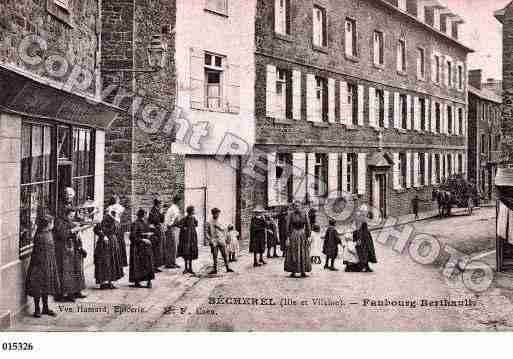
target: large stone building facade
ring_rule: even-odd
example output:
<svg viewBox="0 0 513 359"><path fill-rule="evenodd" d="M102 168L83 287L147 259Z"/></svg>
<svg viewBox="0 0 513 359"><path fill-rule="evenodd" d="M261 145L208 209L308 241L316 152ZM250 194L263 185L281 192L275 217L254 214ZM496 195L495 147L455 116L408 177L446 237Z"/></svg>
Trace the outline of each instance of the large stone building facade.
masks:
<svg viewBox="0 0 513 359"><path fill-rule="evenodd" d="M481 192L483 199L491 200L494 195L494 181L498 164L500 160L500 155L502 108L502 98L494 91L491 90L486 86L492 82L483 83L481 70L471 70L469 73L468 99L469 103L468 118L468 178L475 183Z"/></svg>
<svg viewBox="0 0 513 359"><path fill-rule="evenodd" d="M101 216L104 199L104 160L105 130L118 113L118 109L99 100L99 28L100 2L96 0L39 0L7 1L0 2L0 198L0 315L0 327L9 327L26 304L25 285L26 270L29 262L38 215L58 213L64 187L73 187L76 191L76 206L94 202ZM83 235L85 247L92 254L93 242L92 230L88 230Z"/></svg>
<svg viewBox="0 0 513 359"><path fill-rule="evenodd" d="M252 202L274 208L287 204L294 199L304 202L321 203L328 197L342 193L358 194L385 217L403 215L411 212L411 201L417 194L424 203L422 210L431 210L432 189L453 173L466 174L467 54L472 51L458 40L459 17L435 1L319 1L259 0L257 5L256 32L256 149L264 154L268 164L266 181L250 181L243 192L252 196Z"/></svg>

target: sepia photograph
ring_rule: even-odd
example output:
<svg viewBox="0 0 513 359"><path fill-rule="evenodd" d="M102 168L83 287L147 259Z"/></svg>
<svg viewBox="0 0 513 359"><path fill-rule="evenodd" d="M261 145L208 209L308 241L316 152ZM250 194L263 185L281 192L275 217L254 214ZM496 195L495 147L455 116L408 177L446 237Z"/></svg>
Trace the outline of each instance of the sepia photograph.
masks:
<svg viewBox="0 0 513 359"><path fill-rule="evenodd" d="M68 333L230 333L226 349L239 333L505 333L513 331L513 3L509 0L0 0L0 353L34 350L26 335L52 332L59 336Z"/></svg>

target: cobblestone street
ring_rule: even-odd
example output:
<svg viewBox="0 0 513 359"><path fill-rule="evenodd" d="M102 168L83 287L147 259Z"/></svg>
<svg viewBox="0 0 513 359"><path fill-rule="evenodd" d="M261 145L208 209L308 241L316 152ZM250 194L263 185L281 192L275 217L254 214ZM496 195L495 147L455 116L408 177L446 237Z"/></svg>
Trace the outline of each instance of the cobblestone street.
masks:
<svg viewBox="0 0 513 359"><path fill-rule="evenodd" d="M459 280L445 280L439 267L433 265L425 266L417 264L406 254L398 254L391 247L376 243L376 247L379 263L374 266L375 273L351 273L326 271L319 264L308 279L290 279L283 270L283 259L269 259L267 265L261 268L253 268L251 258L245 253L234 266L236 273L227 275L222 267L219 276L210 279L206 274L210 261L209 252L204 248L200 259L194 266L201 273L196 277L182 276L180 269L159 274L153 289L131 289L126 282L119 283L120 289L112 291L88 290L88 298L80 302L54 307L60 313L56 319L33 319L28 313L14 329L22 331L28 330L87 331L280 331L288 330L353 331L407 330L414 331L443 331L511 329L513 316L511 303L513 279L505 274L498 275L493 288L482 294L477 295L465 289ZM485 208L475 212L472 217L457 215L449 219L429 219L414 223L416 231L440 236L442 241L464 251L469 248L476 248L480 253L493 247L495 208ZM449 300L465 300L475 306L421 306L423 299L432 301ZM236 305L225 298L259 298L259 305L250 302ZM398 301L394 305L374 306L366 299ZM115 307L131 305L131 312L115 313ZM209 298L224 301L224 304L209 304ZM89 288L94 287L89 267ZM344 269L340 260L337 268ZM90 312L97 307L98 312Z"/></svg>

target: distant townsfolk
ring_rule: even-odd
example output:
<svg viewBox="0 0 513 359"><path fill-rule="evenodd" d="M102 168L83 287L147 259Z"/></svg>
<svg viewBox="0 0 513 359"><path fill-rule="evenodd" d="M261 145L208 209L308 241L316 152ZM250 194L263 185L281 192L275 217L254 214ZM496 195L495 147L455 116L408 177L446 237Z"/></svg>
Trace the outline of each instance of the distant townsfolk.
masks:
<svg viewBox="0 0 513 359"><path fill-rule="evenodd" d="M178 225L181 215L179 205L181 201L181 197L176 195L173 199L173 203L167 210L164 217L165 236L164 245L164 252L163 256L165 268L172 269L180 268L180 266L176 264L178 242L181 229Z"/></svg>
<svg viewBox="0 0 513 359"><path fill-rule="evenodd" d="M286 247L287 248L284 268L286 272L289 272L291 277L295 277L296 273L300 273L302 277L307 277L307 273L312 271L312 266L310 256L310 244L309 240L311 233L310 221L298 202L294 202L292 206L292 213L289 214L287 222L288 222L288 235Z"/></svg>
<svg viewBox="0 0 513 359"><path fill-rule="evenodd" d="M121 264L124 268L128 266L127 254L126 245L124 237L124 233L121 228L121 218L125 210L125 208L121 205L121 201L119 195L114 195L111 199L105 213L111 213L118 224L116 236L119 244L120 255L121 259Z"/></svg>
<svg viewBox="0 0 513 359"><path fill-rule="evenodd" d="M198 233L197 235L198 220L194 217L195 211L194 206L189 206L186 210L187 215L183 219L179 221L178 226L180 230L179 234L178 257L182 257L184 259L185 267L183 274L195 274L192 267L192 261L198 259Z"/></svg>
<svg viewBox="0 0 513 359"><path fill-rule="evenodd" d="M51 216L38 217L37 230L34 239L34 245L27 274L26 287L27 295L34 297L34 317L40 318L42 314L52 316L56 316L55 312L50 309L48 303L48 295L55 296L61 292L59 276L55 254L55 245L52 230L53 230L54 220ZM41 299L43 304L43 308L41 312L40 305Z"/></svg>
<svg viewBox="0 0 513 359"><path fill-rule="evenodd" d="M208 274L213 275L217 274L218 262L218 252L221 252L222 257L226 267L226 272L234 272L229 266L226 251L226 234L227 236L226 227L221 223L220 219L221 209L215 208L211 210L212 217L210 221L206 224L206 236L208 241L211 248L211 252L213 257L213 270Z"/></svg>
<svg viewBox="0 0 513 359"><path fill-rule="evenodd" d="M134 283L133 287L138 288L142 288L141 282L146 281L147 288L152 288L152 280L155 279L155 267L153 259L153 253L152 242L147 238L153 235L146 221L146 210L140 209L137 213L137 220L132 224L130 234L130 254L129 277L129 282Z"/></svg>
<svg viewBox="0 0 513 359"><path fill-rule="evenodd" d="M164 216L161 210L161 201L158 199L154 199L154 205L151 210L148 218L148 222L154 233L150 238L152 245L154 259L155 272L159 273L161 271L160 267L162 267L164 263L163 254L163 244L165 235L163 230Z"/></svg>
<svg viewBox="0 0 513 359"><path fill-rule="evenodd" d="M268 225L264 215L265 211L261 206L257 206L254 210L254 215L251 221L250 232L250 246L249 250L253 255L253 264L255 268L261 265L265 265L266 263L263 258L263 255L266 249L267 233Z"/></svg>

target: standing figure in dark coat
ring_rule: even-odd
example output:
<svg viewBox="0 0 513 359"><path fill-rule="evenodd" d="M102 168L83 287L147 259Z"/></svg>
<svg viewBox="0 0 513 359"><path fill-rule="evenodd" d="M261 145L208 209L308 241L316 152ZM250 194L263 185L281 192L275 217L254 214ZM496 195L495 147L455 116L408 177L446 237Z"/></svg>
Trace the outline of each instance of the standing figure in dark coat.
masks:
<svg viewBox="0 0 513 359"><path fill-rule="evenodd" d="M282 256L285 257L286 255L286 247L287 235L288 231L287 224L288 210L287 208L283 208L280 213L278 217L279 241L280 239L280 249L282 253Z"/></svg>
<svg viewBox="0 0 513 359"><path fill-rule="evenodd" d="M329 225L325 233L322 251L323 254L326 255L326 260L325 264L324 269L328 269L334 271L338 271L334 264L335 260L338 256L338 250L339 252L338 246L342 243L337 230L335 226L336 226L336 222L333 218L329 220ZM331 265L328 264L329 260L331 260Z"/></svg>
<svg viewBox="0 0 513 359"><path fill-rule="evenodd" d="M178 249L177 257L181 257L184 259L185 267L183 274L189 273L194 275L195 273L192 268L192 261L198 259L198 236L196 228L198 227L198 220L194 217L195 209L193 206L189 206L186 210L187 215L179 221L178 226L180 229Z"/></svg>
<svg viewBox="0 0 513 359"><path fill-rule="evenodd" d="M376 255L372 237L370 232L368 228L367 222L363 222L357 230L353 234L354 241L356 242L356 248L358 255L361 271L368 272L373 272L373 270L369 267L369 263L377 263Z"/></svg>
<svg viewBox="0 0 513 359"><path fill-rule="evenodd" d="M288 217L288 228L287 249L284 268L286 272L289 272L291 277L295 277L295 273L301 273L301 277L307 277L306 273L311 272L312 268L310 253L310 243L309 239L311 235L311 231L310 222L307 216L301 209L299 203L295 202L292 206L292 211Z"/></svg>
<svg viewBox="0 0 513 359"><path fill-rule="evenodd" d="M34 239L34 245L27 274L26 283L26 293L34 298L34 317L40 318L42 314L50 316L56 316L55 312L49 309L48 302L48 295L54 296L60 292L60 284L56 261L54 240L52 231L54 223L53 217L49 216L43 216L38 219L37 230ZM42 298L43 308L42 313L40 307L40 302Z"/></svg>
<svg viewBox="0 0 513 359"><path fill-rule="evenodd" d="M279 242L279 235L278 228L274 220L271 216L267 215L264 217L266 218L267 226L267 258L271 258L271 250L273 250L273 255L272 257L276 258L278 257L277 252L277 246Z"/></svg>
<svg viewBox="0 0 513 359"><path fill-rule="evenodd" d="M313 225L317 224L317 210L313 207L308 210L308 217L310 225L310 227L313 227Z"/></svg>
<svg viewBox="0 0 513 359"><path fill-rule="evenodd" d="M250 253L253 253L254 261L254 268L266 263L263 258L263 255L266 249L267 235L267 230L268 226L264 215L265 211L261 206L257 206L254 210L254 215L251 221L250 232L250 247L249 249ZM259 259L256 258L259 254Z"/></svg>
<svg viewBox="0 0 513 359"><path fill-rule="evenodd" d="M117 289L112 282L118 281L120 279L124 276L121 253L117 236L119 232L119 224L114 217L116 212L113 210L111 214L107 213L100 224L95 227L94 232L98 238L95 249L94 258L96 283L100 285L100 289Z"/></svg>
<svg viewBox="0 0 513 359"><path fill-rule="evenodd" d="M137 213L137 220L131 225L130 240L129 281L135 284L131 287L142 288L140 282L145 281L147 282L147 288L152 288L152 281L154 278L155 280L152 243L147 237L151 235L151 230L145 219L146 215L146 211L140 208Z"/></svg>
<svg viewBox="0 0 513 359"><path fill-rule="evenodd" d="M61 291L56 298L56 301L74 302L78 298L85 298L81 291L86 288L83 266L83 261L85 254L79 234L81 227L73 222L76 217L76 208L67 206L63 211L61 216L55 221L54 234L56 254L56 259L61 287Z"/></svg>
<svg viewBox="0 0 513 359"><path fill-rule="evenodd" d="M126 244L124 236L124 232L121 227L121 217L125 210L125 208L121 205L121 201L119 195L114 195L111 199L107 208L106 212L111 214L114 212L113 216L117 223L118 223L116 236L118 241L121 259L121 265L126 268L128 265L127 253Z"/></svg>
<svg viewBox="0 0 513 359"><path fill-rule="evenodd" d="M152 229L155 234L151 239L153 251L155 270L156 273L162 272L159 268L164 265L163 256L163 248L165 235L163 227L164 219L164 215L161 210L161 201L158 199L154 199L154 205L151 210L148 218L148 222L152 227Z"/></svg>

